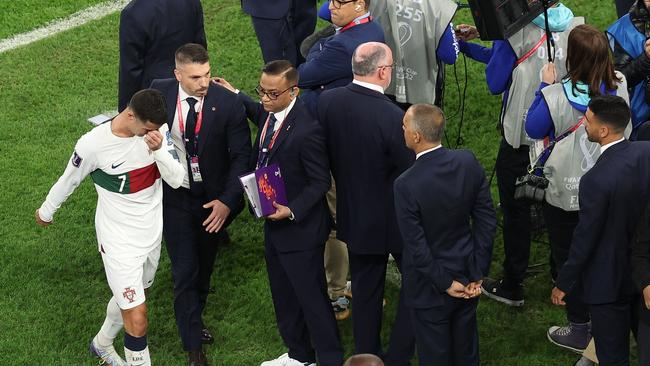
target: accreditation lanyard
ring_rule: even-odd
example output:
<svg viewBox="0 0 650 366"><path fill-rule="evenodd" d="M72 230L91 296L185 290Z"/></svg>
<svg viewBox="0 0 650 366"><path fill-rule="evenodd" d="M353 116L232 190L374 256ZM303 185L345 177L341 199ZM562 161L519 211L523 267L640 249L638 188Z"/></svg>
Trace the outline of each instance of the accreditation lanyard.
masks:
<svg viewBox="0 0 650 366"><path fill-rule="evenodd" d="M204 97L199 102L199 112L195 126L194 133L194 142L193 140L195 154L196 154L198 142L199 134L201 129L203 116L203 110L202 106ZM185 129L183 115L181 105L180 95L177 95L177 110L179 126L180 133L182 138L186 145L189 141L189 140L185 138Z"/></svg>
<svg viewBox="0 0 650 366"><path fill-rule="evenodd" d="M372 21L372 16L369 16L364 18L352 21L340 29L339 32L340 33L344 32L349 29L358 25L364 24L369 22Z"/></svg>
<svg viewBox="0 0 650 366"><path fill-rule="evenodd" d="M270 122L270 118L271 114L269 113L266 120L260 136L259 145L259 151L258 155L257 168L264 166L268 163L268 156L275 143L276 139L280 132L282 128L284 122L286 118L281 122L279 127L275 131L272 136L270 141L268 147L264 147L263 144Z"/></svg>
<svg viewBox="0 0 650 366"><path fill-rule="evenodd" d="M548 137L545 138L536 142L534 147L537 156L534 162L529 165L529 173L532 173L535 169L543 167L551 153L554 147L558 142L577 130L584 122L587 117L583 116L579 120L578 122L563 133L552 140Z"/></svg>

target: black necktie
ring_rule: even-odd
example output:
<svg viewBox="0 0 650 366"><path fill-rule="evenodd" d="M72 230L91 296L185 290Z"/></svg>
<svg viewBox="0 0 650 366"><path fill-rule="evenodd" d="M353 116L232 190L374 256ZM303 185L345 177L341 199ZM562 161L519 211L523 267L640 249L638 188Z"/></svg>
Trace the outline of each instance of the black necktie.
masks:
<svg viewBox="0 0 650 366"><path fill-rule="evenodd" d="M194 151L195 127L196 125L197 114L195 110L195 105L197 102L196 98L188 97L186 100L189 106L189 108L186 119L185 134L186 142L186 149L189 156L193 156L195 152Z"/></svg>
<svg viewBox="0 0 650 366"><path fill-rule="evenodd" d="M267 128L265 136L263 138L262 148L268 150L274 131L275 124L277 120L272 112L269 117L269 125Z"/></svg>

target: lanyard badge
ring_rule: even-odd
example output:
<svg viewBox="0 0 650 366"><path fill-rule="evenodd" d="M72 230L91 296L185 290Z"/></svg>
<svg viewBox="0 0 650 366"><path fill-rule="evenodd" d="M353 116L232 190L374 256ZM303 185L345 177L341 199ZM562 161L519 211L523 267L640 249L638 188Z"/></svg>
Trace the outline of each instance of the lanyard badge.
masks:
<svg viewBox="0 0 650 366"><path fill-rule="evenodd" d="M194 152L189 158L189 173L191 174L193 182L202 182L202 179L199 162L199 158L197 154L199 133L201 129L203 116L203 97L199 102L199 112L194 130L194 138L192 142L185 138L185 128L180 98L178 94L177 99L177 110L180 133L186 147L188 143L193 143Z"/></svg>
<svg viewBox="0 0 650 366"><path fill-rule="evenodd" d="M192 180L195 182L202 182L202 178L199 163L199 157L197 156L191 156L189 160L190 172L191 170Z"/></svg>
<svg viewBox="0 0 650 366"><path fill-rule="evenodd" d="M194 145L195 156L197 150L199 135L202 126L203 112L203 105L204 97L198 102L199 106L199 114L198 114L194 130L194 139L192 142ZM185 137L185 128L182 110L181 106L180 95L177 95L177 111L179 126L180 133L186 147L190 141Z"/></svg>

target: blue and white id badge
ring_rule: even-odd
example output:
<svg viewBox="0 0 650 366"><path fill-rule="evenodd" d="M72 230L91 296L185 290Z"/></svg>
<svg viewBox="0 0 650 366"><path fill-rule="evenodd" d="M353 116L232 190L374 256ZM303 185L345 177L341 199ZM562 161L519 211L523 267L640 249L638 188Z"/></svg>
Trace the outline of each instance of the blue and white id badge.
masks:
<svg viewBox="0 0 650 366"><path fill-rule="evenodd" d="M190 158L190 168L192 176L192 180L195 182L202 182L202 179L199 164L199 157L197 156L193 156L191 157Z"/></svg>

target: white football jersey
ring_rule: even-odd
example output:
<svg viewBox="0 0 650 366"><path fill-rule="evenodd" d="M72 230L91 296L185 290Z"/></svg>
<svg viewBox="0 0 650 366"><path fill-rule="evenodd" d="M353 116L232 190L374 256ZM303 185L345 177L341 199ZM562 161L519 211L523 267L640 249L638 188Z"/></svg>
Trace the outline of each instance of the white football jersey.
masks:
<svg viewBox="0 0 650 366"><path fill-rule="evenodd" d="M145 255L161 242L162 234L162 187L161 176L171 186L175 188L181 184L185 170L168 152L170 143L167 124L163 124L160 129L164 139L162 147L154 152L150 151L143 138L137 136L125 138L114 135L111 130L111 121L94 128L79 139L74 152L63 174L51 189L45 201L39 210L39 214L44 221L51 221L55 212L88 174L93 179L98 196L95 218L95 223L99 250L107 255L117 258Z"/></svg>

